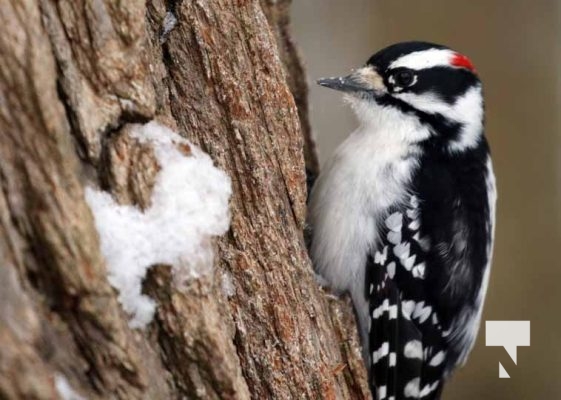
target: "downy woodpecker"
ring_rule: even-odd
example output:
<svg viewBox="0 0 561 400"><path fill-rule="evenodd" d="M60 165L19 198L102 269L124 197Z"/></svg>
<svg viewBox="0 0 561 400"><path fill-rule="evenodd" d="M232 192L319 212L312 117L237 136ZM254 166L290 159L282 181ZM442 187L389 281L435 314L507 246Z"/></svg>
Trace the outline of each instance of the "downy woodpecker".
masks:
<svg viewBox="0 0 561 400"><path fill-rule="evenodd" d="M357 115L360 125L338 148L321 172L310 194L308 223L312 233L310 251L315 270L333 290L351 293L359 324L361 339L373 394L377 399L439 399L445 381L453 370L465 362L477 335L488 281L493 244L496 194L494 177L488 144L484 136L484 108L481 83L469 58L443 46L421 42L407 42L393 45L380 51L369 59L365 66L344 77L321 79L318 85L341 91Z"/></svg>

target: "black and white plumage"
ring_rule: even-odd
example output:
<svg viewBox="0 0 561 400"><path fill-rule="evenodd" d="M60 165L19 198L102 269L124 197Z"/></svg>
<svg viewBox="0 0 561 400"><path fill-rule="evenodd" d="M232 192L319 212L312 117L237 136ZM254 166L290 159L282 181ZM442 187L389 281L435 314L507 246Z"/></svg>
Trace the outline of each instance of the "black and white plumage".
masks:
<svg viewBox="0 0 561 400"><path fill-rule="evenodd" d="M455 368L465 362L477 335L489 274L493 243L496 190L488 144L483 134L484 110L481 84L470 61L464 56L445 47L423 42L408 42L390 46L371 57L365 66L346 77L322 79L317 83L346 93L346 98L358 116L361 125L340 145L319 176L310 195L308 220L311 231L310 251L316 271L332 289L351 293L359 324L365 359L368 365L372 388L377 399L439 399L445 380Z"/></svg>

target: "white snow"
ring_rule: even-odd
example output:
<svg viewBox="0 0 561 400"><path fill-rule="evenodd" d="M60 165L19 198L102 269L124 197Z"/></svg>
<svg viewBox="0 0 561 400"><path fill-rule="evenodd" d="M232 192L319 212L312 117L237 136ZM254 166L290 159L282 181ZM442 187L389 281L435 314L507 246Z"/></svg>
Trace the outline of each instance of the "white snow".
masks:
<svg viewBox="0 0 561 400"><path fill-rule="evenodd" d="M155 310L155 301L141 293L142 282L150 266L157 264L171 265L176 282L180 284L191 278L195 278L212 270L213 260L212 238L223 234L228 230L230 219L228 203L232 191L230 178L215 166L209 156L168 128L156 122L151 122L145 125L136 125L131 136L144 143L152 143L160 168L152 194L151 206L143 211L136 207L117 204L110 194L90 187L86 188L86 199L93 213L101 244L101 249L108 267L109 282L119 291L119 300L126 312L131 315L130 327L143 328L151 321ZM176 144L187 144L191 149L191 155L187 156L177 149Z"/></svg>
<svg viewBox="0 0 561 400"><path fill-rule="evenodd" d="M223 271L221 278L221 287L223 295L227 298L228 298L232 297L235 293L235 288L232 276L228 271Z"/></svg>
<svg viewBox="0 0 561 400"><path fill-rule="evenodd" d="M163 21L162 32L160 36L160 44L162 44L166 41L168 36L170 32L174 29L178 22L177 18L173 12L169 11L168 11L165 16Z"/></svg>
<svg viewBox="0 0 561 400"><path fill-rule="evenodd" d="M70 385L68 381L64 375L57 373L54 378L55 378L55 387L59 395L62 400L85 400L85 398L76 392Z"/></svg>

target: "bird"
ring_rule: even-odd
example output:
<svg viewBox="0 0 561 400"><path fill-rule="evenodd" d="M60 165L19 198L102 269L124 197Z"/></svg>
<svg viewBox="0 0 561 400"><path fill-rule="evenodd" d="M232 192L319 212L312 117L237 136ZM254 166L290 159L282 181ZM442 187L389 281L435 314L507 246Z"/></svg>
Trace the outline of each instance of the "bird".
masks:
<svg viewBox="0 0 561 400"><path fill-rule="evenodd" d="M477 337L489 278L493 248L497 191L489 146L484 133L484 104L482 84L476 69L468 57L445 46L419 41L396 43L377 52L361 67L344 76L317 80L319 85L342 92L346 101L357 115L358 127L342 142L322 169L309 195L307 224L310 234L309 252L318 279L336 293L350 293L355 311L372 396L379 400L421 399L428 400L441 399L444 384L455 369L464 365Z"/></svg>

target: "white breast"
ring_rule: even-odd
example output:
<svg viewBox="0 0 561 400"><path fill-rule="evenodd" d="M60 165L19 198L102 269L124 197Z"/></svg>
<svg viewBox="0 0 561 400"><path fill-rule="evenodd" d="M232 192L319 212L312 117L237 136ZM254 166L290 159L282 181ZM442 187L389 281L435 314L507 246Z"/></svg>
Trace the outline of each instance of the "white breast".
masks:
<svg viewBox="0 0 561 400"><path fill-rule="evenodd" d="M405 200L410 179L415 166L417 147L412 143L430 134L417 121L389 108L383 108L359 110L363 105L359 104L354 106L362 122L362 126L345 140L328 162L316 182L310 197L308 221L313 231L311 254L315 269L333 289L340 292L347 291L351 293L364 332L367 321L368 306L364 297L365 273L364 269L368 255L378 242L378 227L388 208Z"/></svg>

